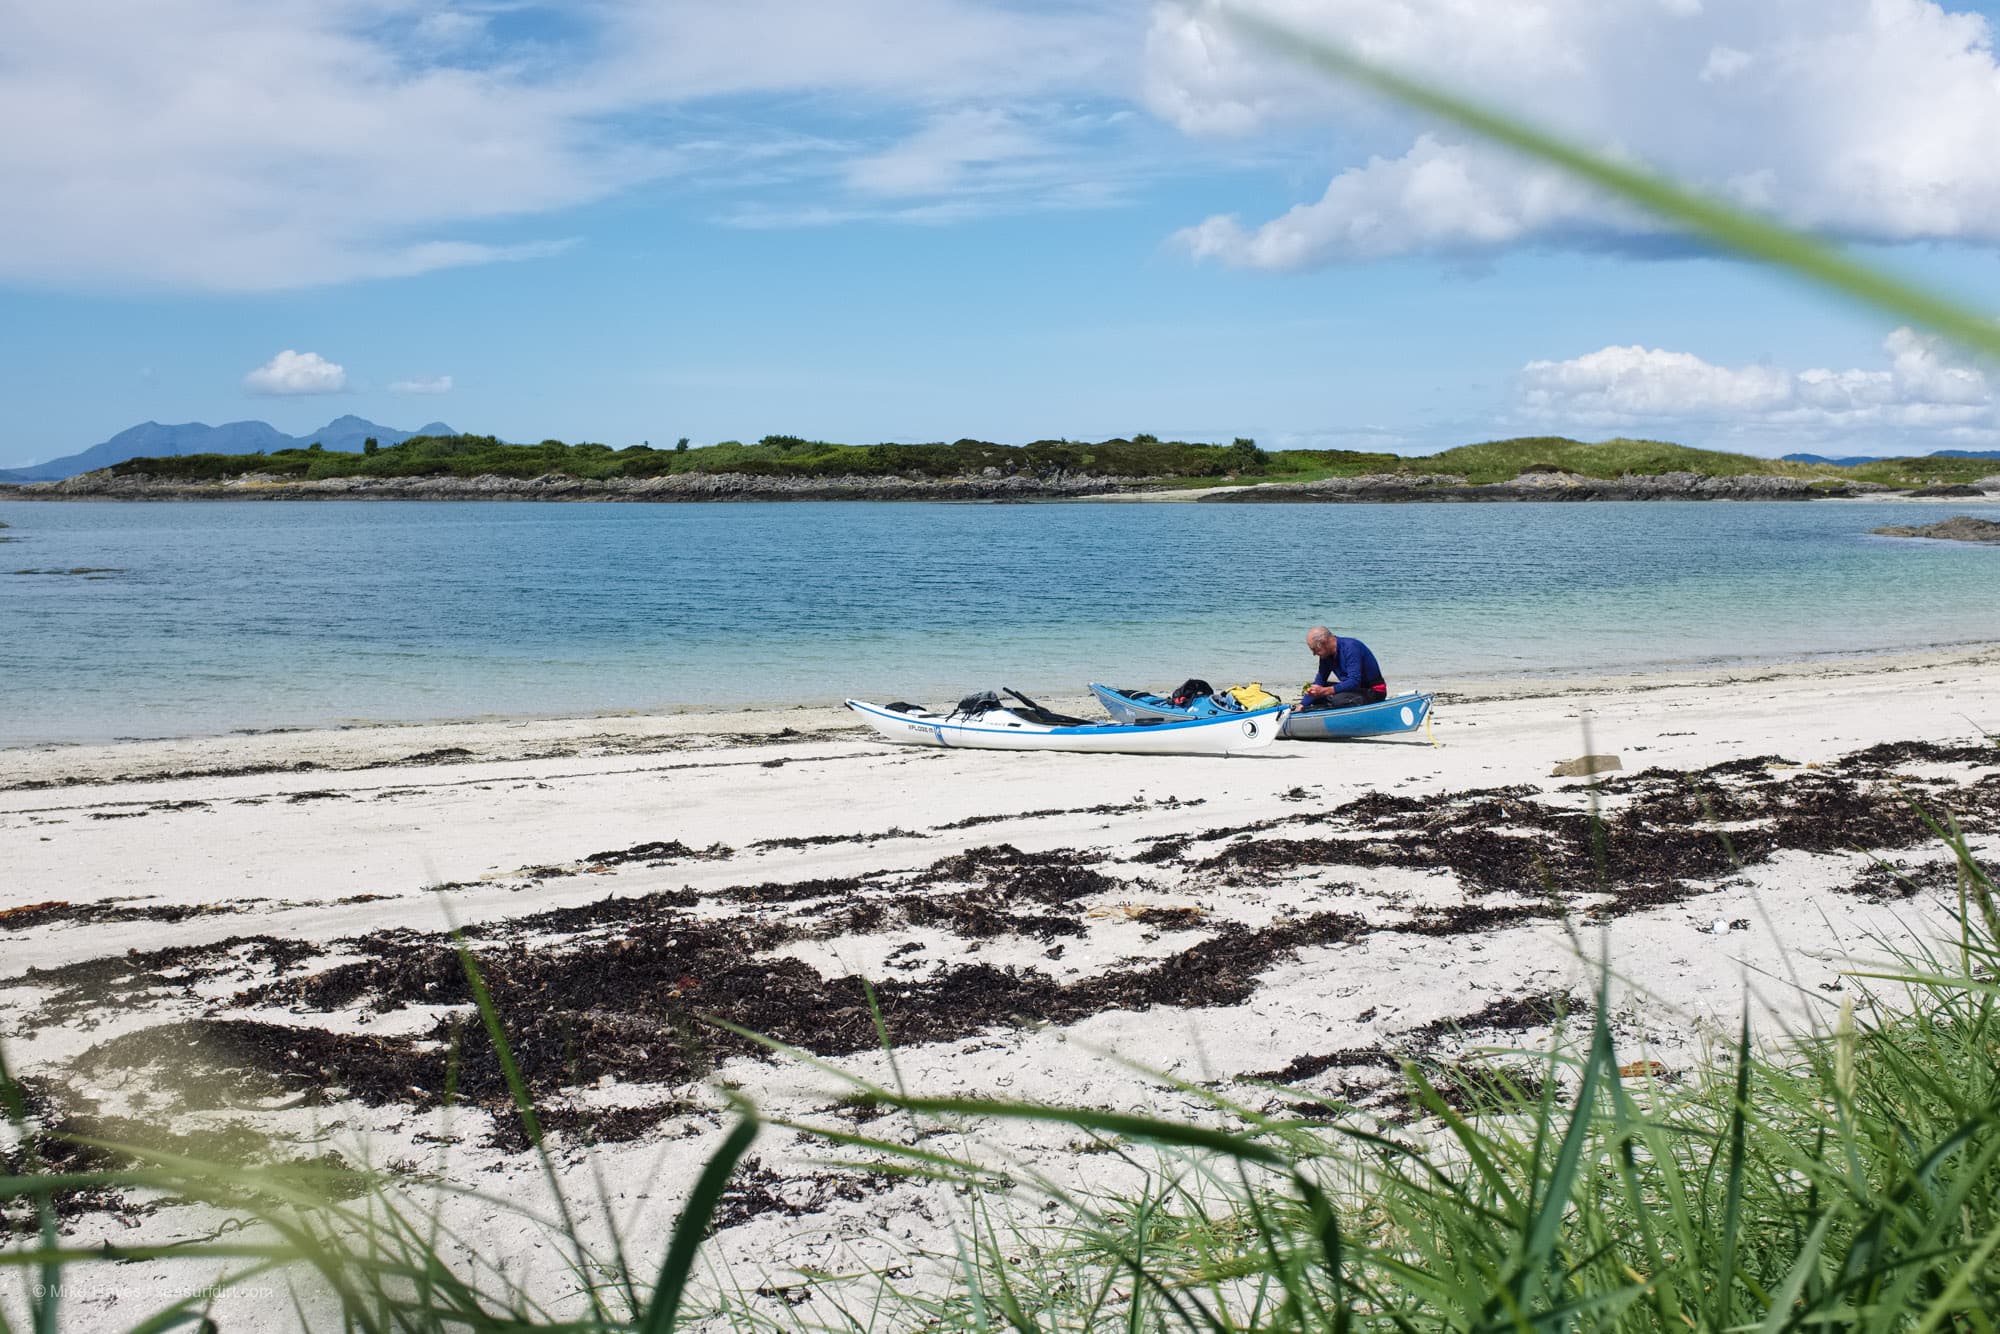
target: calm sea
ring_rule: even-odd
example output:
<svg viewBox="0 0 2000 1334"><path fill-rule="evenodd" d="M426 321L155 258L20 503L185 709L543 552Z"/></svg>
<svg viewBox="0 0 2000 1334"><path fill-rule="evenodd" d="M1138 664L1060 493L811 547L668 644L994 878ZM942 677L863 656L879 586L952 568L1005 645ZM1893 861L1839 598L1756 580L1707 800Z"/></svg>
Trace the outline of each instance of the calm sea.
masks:
<svg viewBox="0 0 2000 1334"><path fill-rule="evenodd" d="M1309 667L1299 636L1316 621L1365 638L1397 686L1443 677L1614 671L2000 639L2000 549L1869 537L1868 528L1965 512L2000 519L2000 505L1807 503L1212 506L1156 505L301 503L26 504L0 503L0 683L0 744L222 732L237 728L838 700L843 695L940 701L988 685L1073 694L1088 680L1151 685L1255 677L1289 690Z"/></svg>

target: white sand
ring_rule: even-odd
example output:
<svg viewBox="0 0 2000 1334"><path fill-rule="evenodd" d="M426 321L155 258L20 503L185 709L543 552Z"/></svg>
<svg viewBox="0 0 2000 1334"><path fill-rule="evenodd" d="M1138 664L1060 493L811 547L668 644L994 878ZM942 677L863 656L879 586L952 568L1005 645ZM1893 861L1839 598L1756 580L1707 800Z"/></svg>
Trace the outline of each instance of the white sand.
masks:
<svg viewBox="0 0 2000 1334"><path fill-rule="evenodd" d="M144 1114L131 1086L94 1083L68 1064L108 1036L202 1013L395 1035L422 1031L434 1011L314 1015L230 1006L241 978L39 1027L29 1021L49 988L21 980L27 970L250 935L330 942L379 930L496 921L617 896L692 888L704 913L745 913L716 896L728 887L916 869L975 846L1090 850L1122 885L1083 904L1087 930L1052 959L1046 942L1012 935L974 941L909 927L789 942L778 950L829 975L922 978L950 961L1018 965L1070 982L1188 948L1216 921L1260 927L1307 912L1343 911L1384 926L1467 901L1455 882L1408 868L1304 873L1233 886L1198 870L1125 861L1152 840L1328 808L1372 791L1411 796L1514 785L1580 792L1548 771L1587 748L1622 756L1627 772L1775 754L1808 766L1890 739L1968 742L2000 727L2000 648L1733 672L1729 680L1456 683L1460 698L1439 707L1437 739L1281 747L1229 760L926 751L878 744L835 709L377 728L0 752L0 911L37 903L232 906L178 922L53 923L0 932L0 1036L17 1071L89 1092L110 1111ZM1849 853L1782 855L1687 900L1569 933L1553 920L1452 937L1373 930L1350 945L1311 946L1267 969L1243 1004L1103 1012L1071 1025L1009 1026L899 1051L900 1074L915 1090L1074 1101L1173 1113L1194 1105L1110 1056L1198 1082L1278 1069L1299 1056L1394 1042L1402 1031L1528 992L1593 992L1592 966L1575 947L1607 950L1620 976L1615 1028L1627 1052L1682 1069L1749 1004L1765 1031L1823 1016L1843 970L1877 952L1876 938L1923 939L1949 905L1932 895L1887 905L1832 892L1866 863ZM786 1132L767 1131L758 1150L807 1214L766 1213L724 1233L711 1250L746 1289L800 1265L852 1266L942 1246L956 1204L949 1190L898 1186L843 1200L795 1174L814 1154ZM379 1164L405 1160L537 1209L545 1203L533 1160L485 1145L482 1112L459 1111L456 1143L429 1143L446 1114L339 1104L260 1114L259 1129ZM654 1265L675 1208L726 1120L713 1112L674 1120L643 1140L560 1154L566 1189L594 1199L600 1177L630 1243ZM209 1273L165 1263L77 1270L67 1328L118 1328ZM461 1201L445 1211L476 1251L507 1254L515 1273L548 1288L561 1268L553 1241L505 1211ZM798 1065L734 1057L717 1072L770 1113L812 1117L832 1105L831 1078ZM999 1123L982 1129L984 1148L1065 1180L1116 1184L1112 1156L1068 1153L1074 1134ZM126 1244L203 1235L219 1222L210 1210L180 1206L131 1221L80 1219L74 1240ZM589 869L591 854L661 840L734 849L729 857ZM285 1307L240 1292L217 1304L225 1330L290 1325ZM712 1090L606 1088L579 1095L598 1104L679 1095L720 1106ZM1142 906L1201 908L1192 930L1144 925L1131 912ZM895 831L914 835L758 851L755 841ZM879 1055L840 1062L868 1078L888 1077ZM1009 818L959 829L937 827L987 814ZM1340 1071L1304 1082L1338 1090ZM1320 837L1311 825L1267 837Z"/></svg>

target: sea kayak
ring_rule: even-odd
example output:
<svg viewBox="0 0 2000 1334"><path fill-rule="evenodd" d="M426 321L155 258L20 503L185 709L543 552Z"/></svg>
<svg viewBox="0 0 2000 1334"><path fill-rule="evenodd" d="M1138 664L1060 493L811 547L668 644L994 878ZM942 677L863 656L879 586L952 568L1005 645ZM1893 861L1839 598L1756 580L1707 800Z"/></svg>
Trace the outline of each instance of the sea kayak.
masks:
<svg viewBox="0 0 2000 1334"><path fill-rule="evenodd" d="M1212 717L1237 711L1218 704L1213 696L1197 696L1184 705L1176 705L1168 697L1143 691L1118 689L1096 683L1090 683L1088 688L1115 721L1129 723L1173 721Z"/></svg>
<svg viewBox="0 0 2000 1334"><path fill-rule="evenodd" d="M1265 748L1277 738L1290 706L1193 719L1098 723L1062 718L1029 703L986 708L976 713L942 713L912 704L883 705L851 699L844 702L885 739L894 743L943 747L1161 755L1227 756Z"/></svg>
<svg viewBox="0 0 2000 1334"><path fill-rule="evenodd" d="M1412 692L1376 703L1343 709L1313 710L1291 710L1282 726L1282 735L1290 740L1319 740L1368 737L1412 732L1424 727L1431 711L1434 695ZM1114 719L1136 723L1149 719L1178 721L1249 715L1230 713L1206 697L1181 708L1162 696L1135 690L1121 690L1093 682L1089 688Z"/></svg>
<svg viewBox="0 0 2000 1334"><path fill-rule="evenodd" d="M1295 710L1289 714L1282 727L1283 735L1291 740L1332 740L1371 737L1415 732L1427 724L1434 698L1432 693L1411 693L1386 699L1378 703L1341 709Z"/></svg>

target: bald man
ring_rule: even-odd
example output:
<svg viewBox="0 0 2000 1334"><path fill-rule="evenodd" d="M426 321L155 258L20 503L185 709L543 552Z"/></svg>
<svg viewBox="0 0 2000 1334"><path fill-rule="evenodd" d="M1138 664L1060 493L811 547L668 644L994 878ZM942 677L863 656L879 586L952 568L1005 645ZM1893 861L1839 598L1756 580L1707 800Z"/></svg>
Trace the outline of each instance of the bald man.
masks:
<svg viewBox="0 0 2000 1334"><path fill-rule="evenodd" d="M1318 659L1318 671L1312 684L1306 687L1302 709L1339 709L1380 702L1387 697L1387 685L1375 657L1365 644L1355 638L1337 636L1324 626L1316 626L1307 632L1306 646Z"/></svg>

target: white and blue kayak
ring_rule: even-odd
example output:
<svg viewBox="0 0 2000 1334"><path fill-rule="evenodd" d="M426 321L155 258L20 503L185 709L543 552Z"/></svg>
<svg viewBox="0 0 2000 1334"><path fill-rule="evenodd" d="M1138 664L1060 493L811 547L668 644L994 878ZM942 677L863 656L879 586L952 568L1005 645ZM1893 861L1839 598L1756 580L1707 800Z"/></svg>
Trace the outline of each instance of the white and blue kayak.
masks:
<svg viewBox="0 0 2000 1334"><path fill-rule="evenodd" d="M1418 731L1427 724L1435 695L1412 692L1371 704L1342 709L1308 710L1291 709L1282 725L1282 736L1297 740L1324 740L1381 736ZM1089 688L1114 719L1136 723L1150 719L1173 720L1202 720L1250 715L1232 712L1208 696L1178 707L1165 697L1137 690L1122 690L1092 682Z"/></svg>
<svg viewBox="0 0 2000 1334"><path fill-rule="evenodd" d="M850 699L844 702L886 740L897 743L941 747L1158 755L1226 756L1266 748L1280 735L1289 706L1191 719L1157 719L1140 722L1091 722L1054 713L1017 695L1018 704L993 703L968 712L962 708L945 714L905 702L885 705Z"/></svg>

